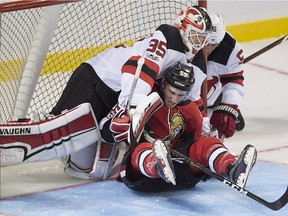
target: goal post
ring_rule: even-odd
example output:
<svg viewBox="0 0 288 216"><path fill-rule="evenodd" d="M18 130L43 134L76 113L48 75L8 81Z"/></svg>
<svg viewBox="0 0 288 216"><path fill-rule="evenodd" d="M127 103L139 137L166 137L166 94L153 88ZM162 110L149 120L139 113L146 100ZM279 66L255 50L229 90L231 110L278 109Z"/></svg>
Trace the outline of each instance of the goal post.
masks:
<svg viewBox="0 0 288 216"><path fill-rule="evenodd" d="M172 24L180 10L189 5L197 4L197 0L150 0L132 0L128 1L116 0L106 0L102 1L94 0L46 0L4 1L0 1L0 100L0 123L25 117L33 118L33 113L48 113L57 102L72 72L82 63L108 47L123 43L130 45L136 40L153 32L161 24Z"/></svg>
<svg viewBox="0 0 288 216"><path fill-rule="evenodd" d="M1 13L14 11L28 9L34 8L41 7L56 5L63 4L71 2L83 1L81 0L0 0L0 11Z"/></svg>
<svg viewBox="0 0 288 216"><path fill-rule="evenodd" d="M17 95L12 118L25 118L34 92L45 60L52 38L55 29L62 5L57 5L43 8L38 25L37 25L34 38L28 51L27 60L22 73L22 78L21 78Z"/></svg>
<svg viewBox="0 0 288 216"><path fill-rule="evenodd" d="M0 3L1 35L1 80L0 78L1 86L0 90L1 98L1 119L5 120L5 115L9 115L10 119L6 120L14 120L20 118L25 118L41 72L54 32L63 3L76 2L75 0L61 1L44 1L34 0L32 1L12 1ZM33 8L39 8L33 10ZM11 86L16 86L15 88Z"/></svg>

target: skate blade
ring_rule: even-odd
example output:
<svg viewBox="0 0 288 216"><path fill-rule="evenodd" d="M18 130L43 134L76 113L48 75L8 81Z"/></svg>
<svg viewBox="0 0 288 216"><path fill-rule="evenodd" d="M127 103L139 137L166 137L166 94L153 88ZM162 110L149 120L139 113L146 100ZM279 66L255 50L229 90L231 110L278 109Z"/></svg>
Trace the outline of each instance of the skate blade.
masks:
<svg viewBox="0 0 288 216"><path fill-rule="evenodd" d="M166 181L173 184L174 185L176 185L176 182L174 173L170 166L170 164L168 160L167 159L167 153L168 155L167 149L164 145L162 141L158 140L154 143L156 156L159 160L163 166L166 166L163 168L164 176Z"/></svg>

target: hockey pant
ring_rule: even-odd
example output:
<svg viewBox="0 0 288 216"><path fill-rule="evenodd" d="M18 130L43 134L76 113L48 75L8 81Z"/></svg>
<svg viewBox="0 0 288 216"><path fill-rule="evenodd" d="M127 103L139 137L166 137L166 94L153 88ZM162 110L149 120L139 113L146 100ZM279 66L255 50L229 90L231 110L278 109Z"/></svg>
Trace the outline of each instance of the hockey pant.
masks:
<svg viewBox="0 0 288 216"><path fill-rule="evenodd" d="M209 167L212 171L216 172L221 175L226 173L226 167L230 164L235 162L236 160L235 156L229 153L222 143L216 138L212 137L200 137L189 147L188 154L190 158L194 161L203 165L204 166ZM159 178L155 164L155 160L152 151L152 145L147 142L143 142L138 145L133 152L131 158L131 164L134 170L148 177L153 178ZM195 174L199 171L191 165L191 169Z"/></svg>
<svg viewBox="0 0 288 216"><path fill-rule="evenodd" d="M73 73L68 81L66 86L60 98L57 103L53 108L50 113L54 115L58 115L64 110L73 108L80 104L88 102L91 106L94 112L97 122L100 122L110 111L113 107L118 101L118 97L120 92L115 92L110 88L99 78L97 74L94 70L92 66L86 63L82 63Z"/></svg>

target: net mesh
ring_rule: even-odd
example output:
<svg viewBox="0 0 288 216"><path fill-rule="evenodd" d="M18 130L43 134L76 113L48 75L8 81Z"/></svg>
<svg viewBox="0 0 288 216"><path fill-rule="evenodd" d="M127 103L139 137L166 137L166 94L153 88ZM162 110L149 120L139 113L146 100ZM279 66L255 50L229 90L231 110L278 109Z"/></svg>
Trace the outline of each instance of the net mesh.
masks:
<svg viewBox="0 0 288 216"><path fill-rule="evenodd" d="M198 3L190 0L179 1L175 0L123 1L117 0L107 1L85 1L74 3L65 4L61 10L58 20L46 58L29 107L27 117L32 119L33 113L48 113L58 100L71 74L83 61L87 60L108 47L123 43L130 45L137 39L154 32L157 27L161 24L171 24L176 17L178 12L186 6ZM1 102L0 106L1 114L1 122L5 122L12 118L16 98L23 69L26 63L28 53L35 36L35 31L39 25L38 21L44 8L32 8L23 10L0 13L1 19L0 25L1 29L0 76L0 92Z"/></svg>

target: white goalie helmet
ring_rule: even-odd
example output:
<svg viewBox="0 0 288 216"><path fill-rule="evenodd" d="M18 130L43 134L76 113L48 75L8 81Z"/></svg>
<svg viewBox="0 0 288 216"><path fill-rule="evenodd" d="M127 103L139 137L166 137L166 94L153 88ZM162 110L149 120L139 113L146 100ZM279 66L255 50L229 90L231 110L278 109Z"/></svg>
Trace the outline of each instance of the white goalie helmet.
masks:
<svg viewBox="0 0 288 216"><path fill-rule="evenodd" d="M189 61L195 54L206 45L208 44L208 39L212 31L212 25L211 20L207 13L205 8L202 8L198 6L194 5L195 6L188 7L184 10L181 10L174 24L175 27L179 29L183 42L186 46L188 50L186 50L186 56Z"/></svg>
<svg viewBox="0 0 288 216"><path fill-rule="evenodd" d="M218 44L222 41L224 37L226 32L226 28L224 22L222 18L219 14L211 13L209 13L210 19L211 17L212 25L212 32L209 38L208 42L211 44Z"/></svg>

